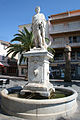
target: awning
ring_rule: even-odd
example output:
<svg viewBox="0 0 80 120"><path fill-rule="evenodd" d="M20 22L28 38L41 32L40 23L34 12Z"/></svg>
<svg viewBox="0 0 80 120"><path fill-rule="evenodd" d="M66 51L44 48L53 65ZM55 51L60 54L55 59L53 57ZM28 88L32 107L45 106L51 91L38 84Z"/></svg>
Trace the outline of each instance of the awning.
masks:
<svg viewBox="0 0 80 120"><path fill-rule="evenodd" d="M0 61L0 66L4 67L4 66Z"/></svg>

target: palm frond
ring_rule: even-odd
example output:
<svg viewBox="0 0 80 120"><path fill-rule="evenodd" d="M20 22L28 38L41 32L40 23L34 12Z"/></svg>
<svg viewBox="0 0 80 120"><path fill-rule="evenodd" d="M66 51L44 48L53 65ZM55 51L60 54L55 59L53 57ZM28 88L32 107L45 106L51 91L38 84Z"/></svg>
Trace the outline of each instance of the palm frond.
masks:
<svg viewBox="0 0 80 120"><path fill-rule="evenodd" d="M30 33L26 28L25 26L24 28L24 32L25 30L26 35L30 35Z"/></svg>
<svg viewBox="0 0 80 120"><path fill-rule="evenodd" d="M14 51L15 50L11 48L6 52L9 53L10 51Z"/></svg>
<svg viewBox="0 0 80 120"><path fill-rule="evenodd" d="M25 35L25 33L19 30L18 29L19 33L21 33L24 37Z"/></svg>
<svg viewBox="0 0 80 120"><path fill-rule="evenodd" d="M19 61L19 65L20 65L22 61L24 56L23 55L22 53Z"/></svg>
<svg viewBox="0 0 80 120"><path fill-rule="evenodd" d="M13 36L23 37L23 35L21 34L16 34Z"/></svg>
<svg viewBox="0 0 80 120"><path fill-rule="evenodd" d="M14 51L12 55L11 58L12 59L17 55L18 51L15 51L15 53Z"/></svg>
<svg viewBox="0 0 80 120"><path fill-rule="evenodd" d="M23 38L21 37L16 37L9 42L19 41L17 42L22 42L23 44Z"/></svg>
<svg viewBox="0 0 80 120"><path fill-rule="evenodd" d="M48 38L45 38L46 43L48 44L50 41Z"/></svg>
<svg viewBox="0 0 80 120"><path fill-rule="evenodd" d="M8 45L6 49L10 48L11 46L12 48L12 44L10 42L9 47Z"/></svg>
<svg viewBox="0 0 80 120"><path fill-rule="evenodd" d="M47 48L48 52L49 52L53 54L55 54L55 50L52 48L49 47Z"/></svg>
<svg viewBox="0 0 80 120"><path fill-rule="evenodd" d="M14 52L14 50L10 50L7 54L6 57L10 54Z"/></svg>

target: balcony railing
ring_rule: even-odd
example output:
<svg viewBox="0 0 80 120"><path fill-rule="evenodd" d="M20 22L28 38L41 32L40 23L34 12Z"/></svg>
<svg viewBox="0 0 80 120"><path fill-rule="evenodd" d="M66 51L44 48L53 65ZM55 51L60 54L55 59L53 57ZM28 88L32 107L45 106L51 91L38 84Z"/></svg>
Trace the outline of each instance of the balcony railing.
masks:
<svg viewBox="0 0 80 120"><path fill-rule="evenodd" d="M52 25L54 26L49 27L49 34L55 34L60 33L71 32L76 31L80 31L80 21L78 22L74 22L66 24L68 25L61 24L57 25Z"/></svg>
<svg viewBox="0 0 80 120"><path fill-rule="evenodd" d="M54 41L53 42L51 46L53 48L64 48L66 44L67 44L65 40L60 41L62 42L58 41L60 42L56 41L58 42ZM78 43L67 43L72 47L80 47L80 42L76 42Z"/></svg>
<svg viewBox="0 0 80 120"><path fill-rule="evenodd" d="M72 47L76 47L74 46L80 47L80 42L76 42L78 43L70 43L68 44Z"/></svg>

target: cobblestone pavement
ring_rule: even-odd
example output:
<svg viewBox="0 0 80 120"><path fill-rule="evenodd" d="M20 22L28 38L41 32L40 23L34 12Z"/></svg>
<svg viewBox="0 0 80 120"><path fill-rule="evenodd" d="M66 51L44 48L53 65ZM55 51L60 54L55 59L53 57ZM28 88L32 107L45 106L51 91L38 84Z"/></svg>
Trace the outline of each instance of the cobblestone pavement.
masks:
<svg viewBox="0 0 80 120"><path fill-rule="evenodd" d="M60 81L54 81L53 79L52 84L53 82L54 86L58 86L62 87L60 86L64 87L62 86L72 88L76 90L78 93L77 104L78 102L78 108L75 114L69 117L64 118L62 117L59 119L57 120L80 120L80 81L76 80L75 80L70 83L65 83L62 81L58 82ZM15 80L10 80L10 84L5 86L4 84L1 89L1 85L0 87L0 91L6 87L7 88L12 87L16 86L14 87L18 86L22 86L27 83L27 81L23 81L19 80L21 81ZM10 116L2 112L1 107L0 105L0 120L25 120L25 119L12 116ZM1 106L1 101L0 104Z"/></svg>

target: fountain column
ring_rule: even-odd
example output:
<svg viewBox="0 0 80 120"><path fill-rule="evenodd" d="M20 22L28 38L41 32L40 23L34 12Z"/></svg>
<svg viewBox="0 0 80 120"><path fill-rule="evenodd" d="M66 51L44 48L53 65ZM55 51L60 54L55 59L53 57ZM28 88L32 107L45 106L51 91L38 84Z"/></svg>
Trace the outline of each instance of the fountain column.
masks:
<svg viewBox="0 0 80 120"><path fill-rule="evenodd" d="M55 91L55 88L54 90L53 86L49 81L49 59L54 57L53 56L53 55L46 50L44 50L40 48L36 48L32 49L29 51L25 53L24 54L25 57L28 57L28 84L23 88L22 92L25 92L38 93L43 96L47 96L46 97L50 96L50 92L51 90Z"/></svg>

